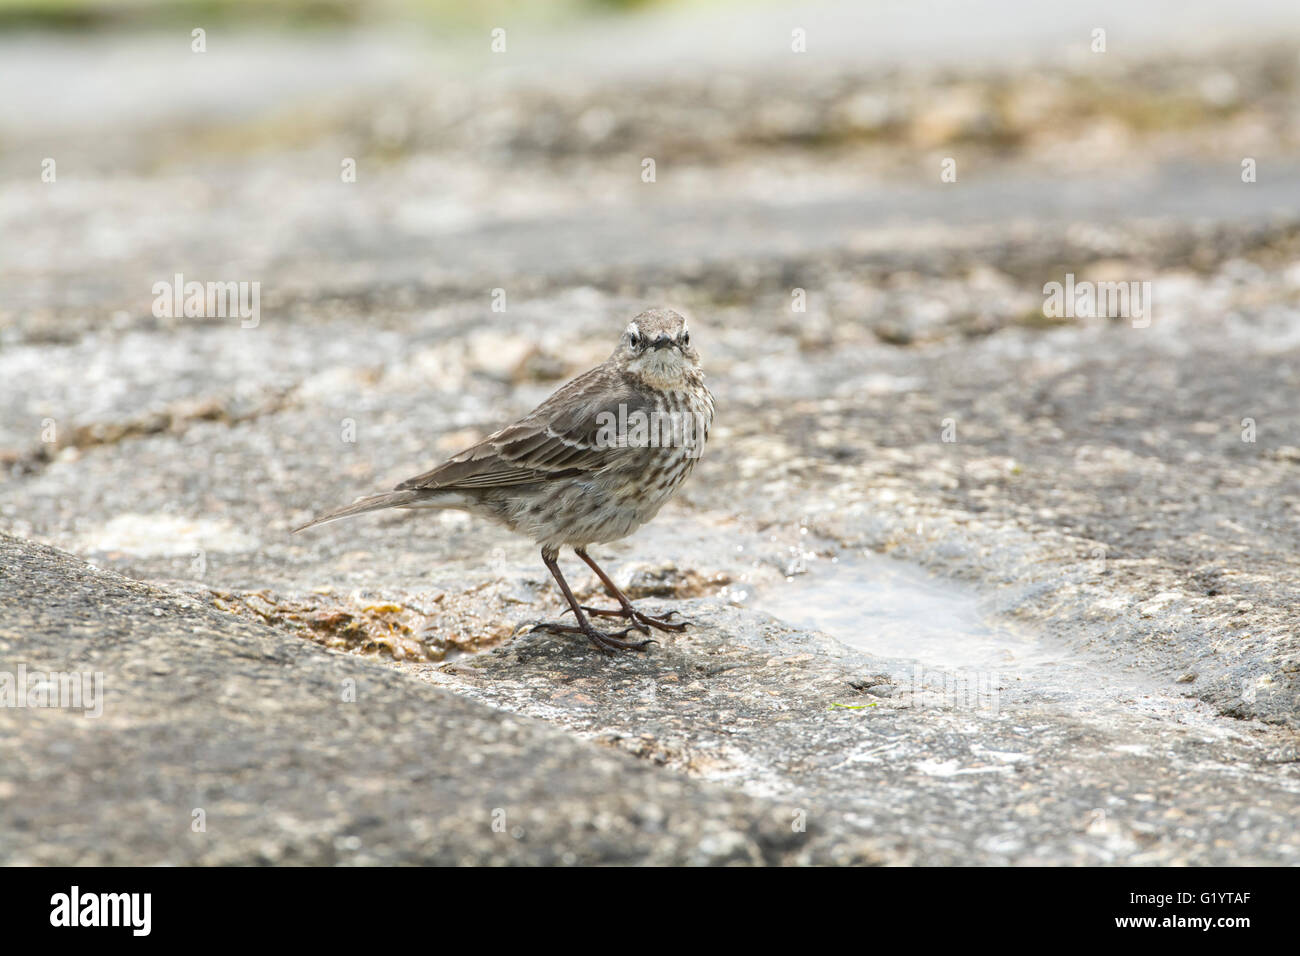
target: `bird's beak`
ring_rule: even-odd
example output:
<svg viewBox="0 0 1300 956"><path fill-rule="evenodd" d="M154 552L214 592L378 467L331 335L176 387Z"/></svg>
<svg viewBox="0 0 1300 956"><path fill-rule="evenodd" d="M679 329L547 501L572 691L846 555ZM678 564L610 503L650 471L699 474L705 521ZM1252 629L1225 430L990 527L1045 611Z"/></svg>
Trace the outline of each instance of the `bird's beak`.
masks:
<svg viewBox="0 0 1300 956"><path fill-rule="evenodd" d="M652 343L652 348L656 350L677 345L676 344L675 340L665 335L659 335Z"/></svg>

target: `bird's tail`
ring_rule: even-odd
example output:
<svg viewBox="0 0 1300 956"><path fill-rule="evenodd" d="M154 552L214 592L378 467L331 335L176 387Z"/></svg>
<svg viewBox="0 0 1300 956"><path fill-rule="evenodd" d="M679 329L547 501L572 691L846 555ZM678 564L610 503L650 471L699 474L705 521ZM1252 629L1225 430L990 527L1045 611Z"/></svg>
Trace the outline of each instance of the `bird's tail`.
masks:
<svg viewBox="0 0 1300 956"><path fill-rule="evenodd" d="M405 490L381 493L362 498L352 504L324 514L293 530L294 534L312 527L339 519L382 509L408 507L428 496L427 492L419 490Z"/></svg>

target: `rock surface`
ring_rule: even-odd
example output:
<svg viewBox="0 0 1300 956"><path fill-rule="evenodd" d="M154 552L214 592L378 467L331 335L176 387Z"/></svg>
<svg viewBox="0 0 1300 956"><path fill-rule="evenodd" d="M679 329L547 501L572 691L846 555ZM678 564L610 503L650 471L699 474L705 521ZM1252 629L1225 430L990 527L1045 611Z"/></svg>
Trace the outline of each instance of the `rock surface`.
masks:
<svg viewBox="0 0 1300 956"><path fill-rule="evenodd" d="M533 636L462 664L411 666L428 679L513 712L553 720L589 737L689 775L734 785L806 809L810 820L834 811L873 834L893 860L929 864L1100 865L1295 864L1299 848L1292 823L1298 803L1295 743L1253 727L1226 725L1185 702L1170 702L1154 688L1134 686L1078 699L1017 686L1014 678L987 685L955 685L950 674L854 653L825 636L793 630L753 612L689 604L683 609L696 623L687 636L669 634L652 653L598 667L568 644ZM1114 675L1083 669L1076 677L1114 681Z"/></svg>
<svg viewBox="0 0 1300 956"><path fill-rule="evenodd" d="M847 841L840 827L815 820L796 832L791 809L658 771L644 761L579 742L536 721L507 715L352 657L326 651L95 567L52 549L0 535L0 652L9 671L101 673L102 715L72 708L0 707L0 781L4 810L0 857L8 865L268 864L867 863L887 859L862 832Z"/></svg>

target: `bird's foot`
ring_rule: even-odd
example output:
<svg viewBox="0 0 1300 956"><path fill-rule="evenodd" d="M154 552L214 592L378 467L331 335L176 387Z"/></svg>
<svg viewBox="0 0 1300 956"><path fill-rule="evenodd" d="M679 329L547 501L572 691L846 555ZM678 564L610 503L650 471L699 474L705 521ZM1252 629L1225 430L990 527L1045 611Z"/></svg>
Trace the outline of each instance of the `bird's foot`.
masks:
<svg viewBox="0 0 1300 956"><path fill-rule="evenodd" d="M568 634L583 634L600 650L608 654L612 654L619 650L643 650L654 641L650 639L636 641L624 639L633 627L612 633L603 632L589 625L583 626L566 625L543 621L534 627L533 631L545 630L553 633Z"/></svg>
<svg viewBox="0 0 1300 956"><path fill-rule="evenodd" d="M651 628L668 632L680 632L685 630L689 621L672 622L669 619L678 613L673 609L660 616L648 615L629 605L616 609L605 609L582 606L582 610L591 615L627 618L630 622L629 629L634 628L649 635Z"/></svg>

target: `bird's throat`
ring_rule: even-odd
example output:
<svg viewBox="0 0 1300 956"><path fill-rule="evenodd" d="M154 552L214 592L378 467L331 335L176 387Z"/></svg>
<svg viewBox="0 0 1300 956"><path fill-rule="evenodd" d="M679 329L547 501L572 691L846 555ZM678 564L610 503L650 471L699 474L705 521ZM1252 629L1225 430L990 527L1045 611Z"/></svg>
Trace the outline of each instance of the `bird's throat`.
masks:
<svg viewBox="0 0 1300 956"><path fill-rule="evenodd" d="M630 365L629 369L647 385L656 389L663 390L679 388L687 382L690 369L679 353L667 354L653 352L640 357Z"/></svg>

